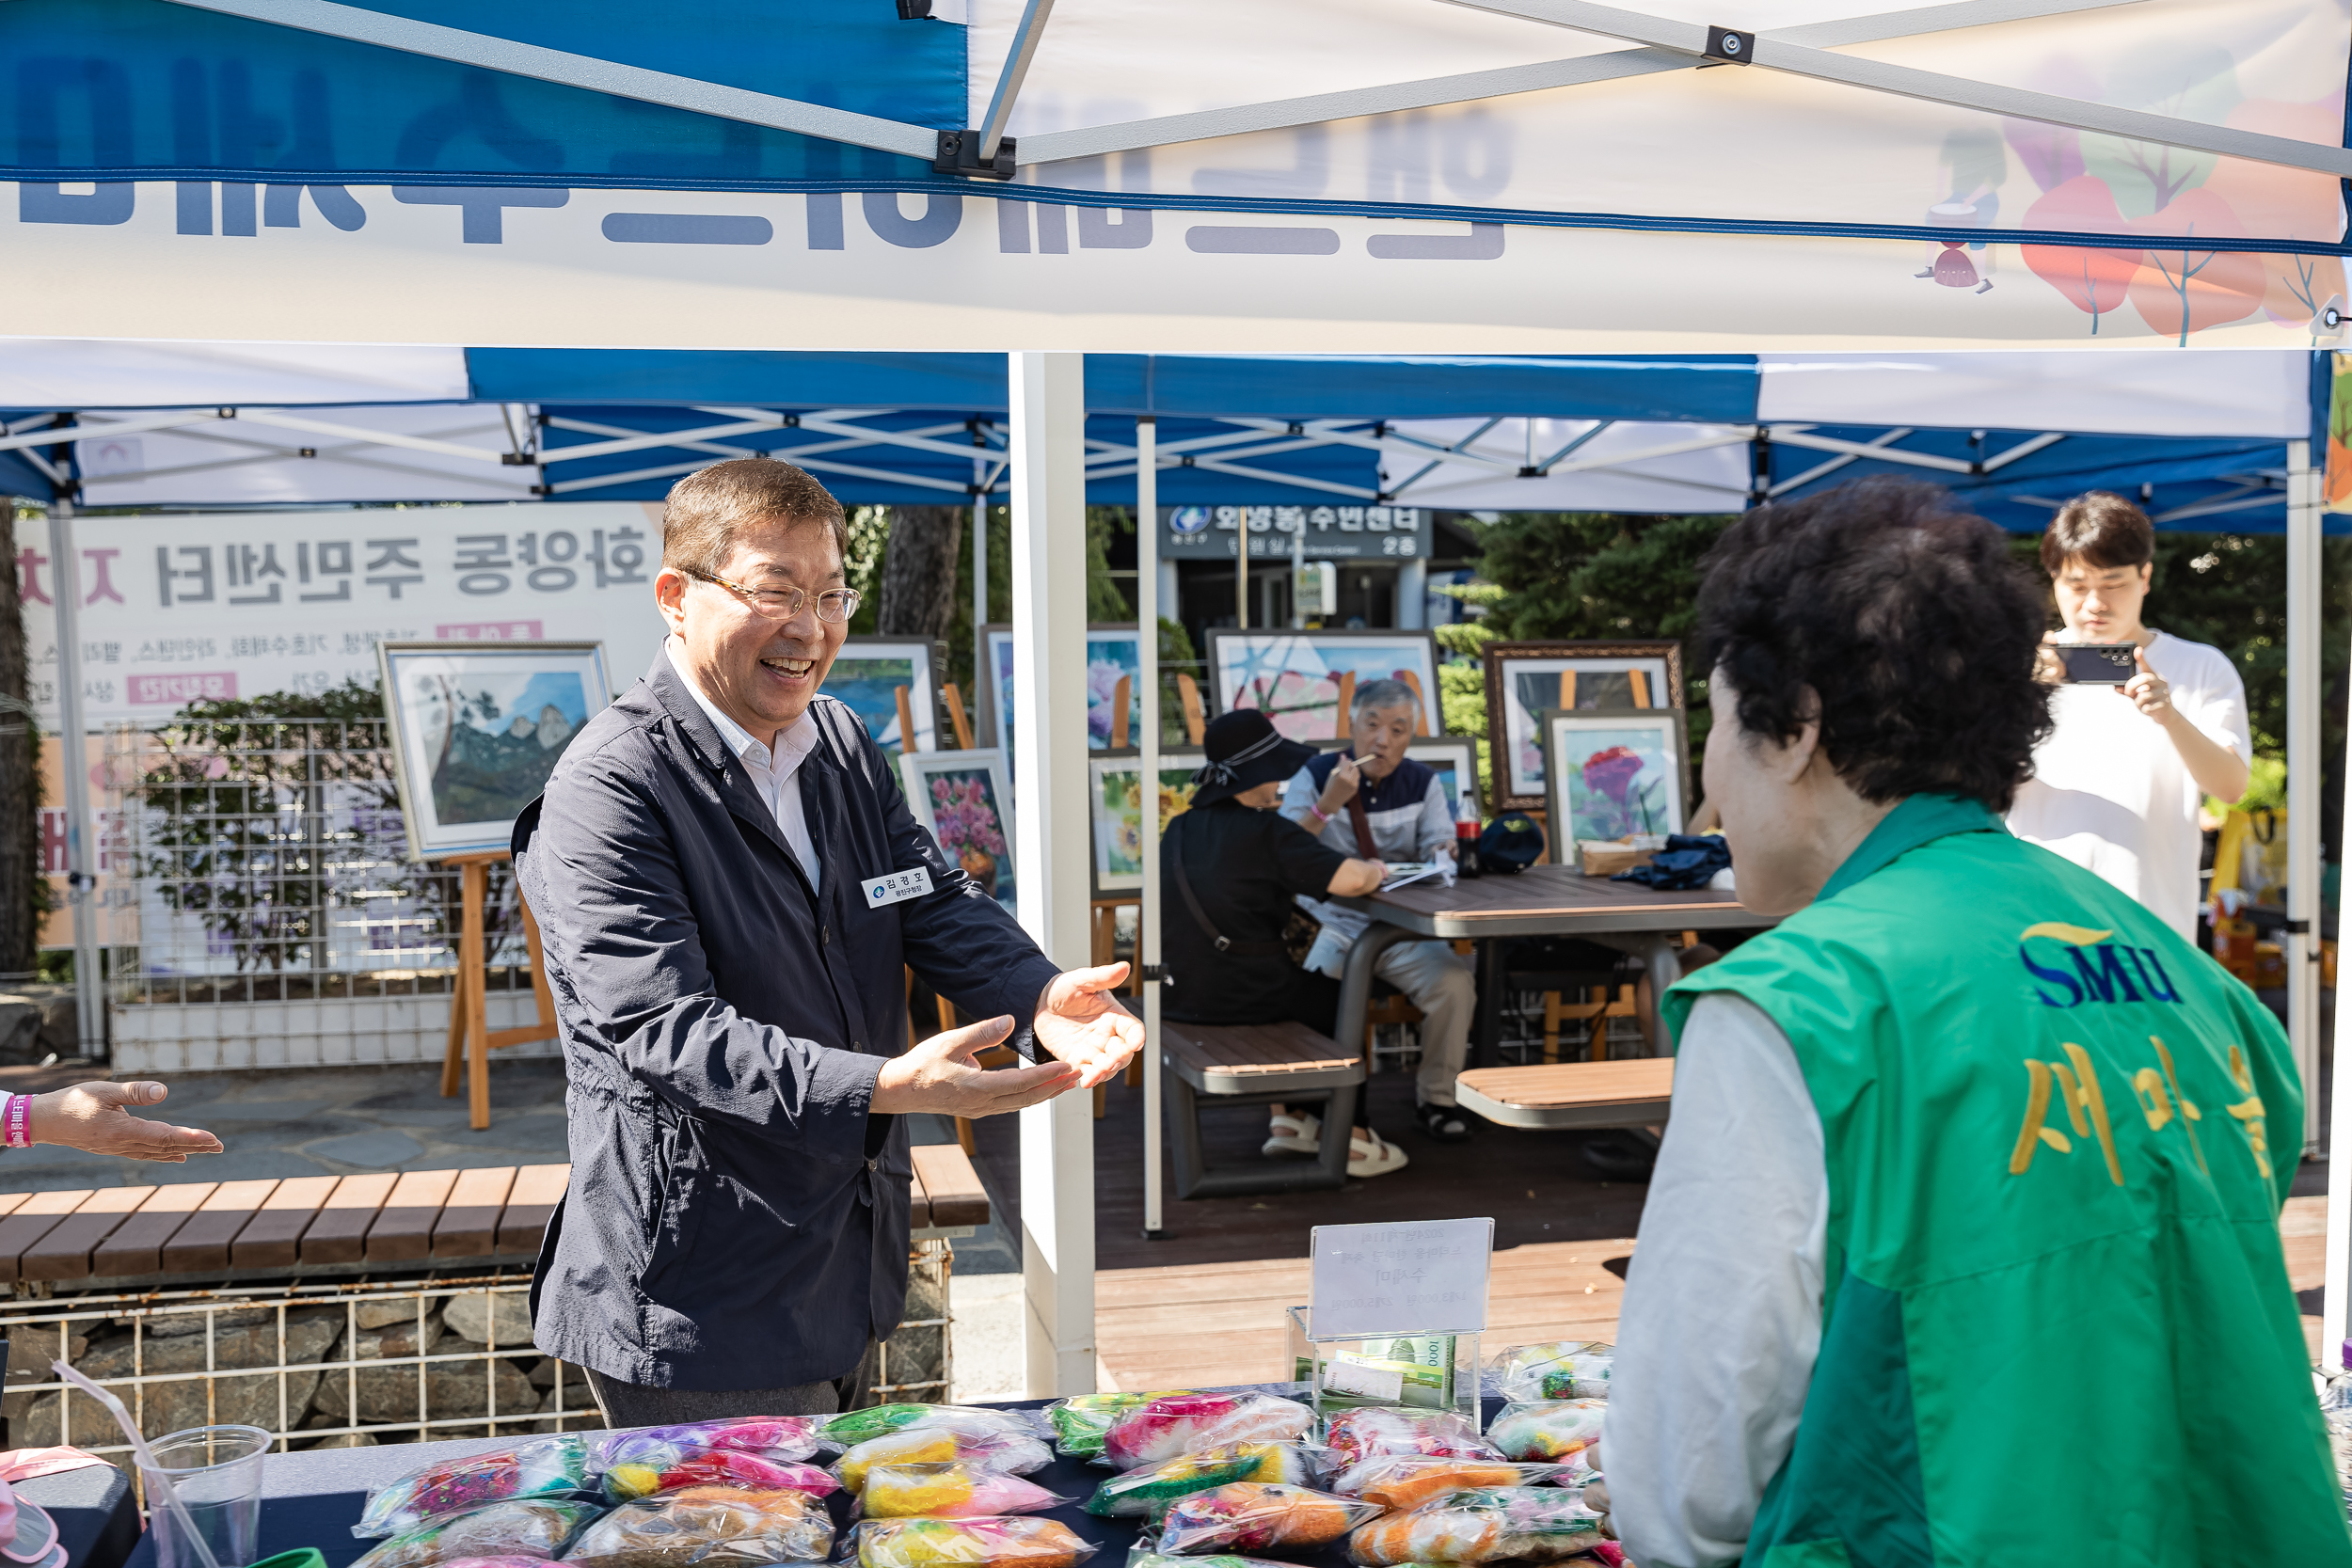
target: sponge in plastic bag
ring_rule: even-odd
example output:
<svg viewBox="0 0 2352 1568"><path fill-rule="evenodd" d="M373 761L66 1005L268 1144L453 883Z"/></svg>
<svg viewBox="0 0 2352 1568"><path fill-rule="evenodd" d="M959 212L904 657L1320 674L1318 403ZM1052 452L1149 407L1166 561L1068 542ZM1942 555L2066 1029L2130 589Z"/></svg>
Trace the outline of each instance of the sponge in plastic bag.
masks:
<svg viewBox="0 0 2352 1568"><path fill-rule="evenodd" d="M951 1462L904 1465L873 1465L866 1470L860 1507L866 1517L969 1517L1033 1513L1062 1506L1073 1500L1016 1476L996 1472L976 1464Z"/></svg>
<svg viewBox="0 0 2352 1568"><path fill-rule="evenodd" d="M1140 1542L1129 1551L1124 1568L1295 1568L1292 1565L1245 1556L1225 1554L1182 1557L1175 1557L1152 1551L1148 1543Z"/></svg>
<svg viewBox="0 0 2352 1568"><path fill-rule="evenodd" d="M1160 1399L1193 1395L1194 1390L1164 1390L1152 1392L1104 1392L1066 1397L1046 1407L1045 1413L1053 1428L1057 1449L1064 1456L1091 1458L1102 1453L1105 1433L1120 1416Z"/></svg>
<svg viewBox="0 0 2352 1568"><path fill-rule="evenodd" d="M1162 1396L1120 1417L1104 1434L1102 1460L1121 1471L1162 1461L1189 1450L1236 1442L1294 1440L1302 1436L1313 1424L1313 1412L1297 1402L1262 1394L1195 1393Z"/></svg>
<svg viewBox="0 0 2352 1568"><path fill-rule="evenodd" d="M1613 1344L1598 1341L1550 1341L1505 1348L1489 1364L1499 1393L1507 1402L1607 1398L1613 1363Z"/></svg>
<svg viewBox="0 0 2352 1568"><path fill-rule="evenodd" d="M444 1515L501 1500L564 1496L585 1489L590 1472L586 1444L581 1437L568 1433L428 1465L371 1491L361 1517L352 1528L353 1535L365 1538L401 1534Z"/></svg>
<svg viewBox="0 0 2352 1568"><path fill-rule="evenodd" d="M1085 1505L1087 1513L1104 1517L1145 1517L1176 1497L1232 1481L1249 1481L1306 1486L1319 1485L1323 1478L1315 1450L1295 1443L1260 1442L1216 1445L1104 1479Z"/></svg>
<svg viewBox="0 0 2352 1568"><path fill-rule="evenodd" d="M821 1561L833 1550L834 1528L824 1505L802 1490L755 1491L728 1484L683 1488L623 1504L590 1526L573 1544L563 1560L600 1568L689 1568L701 1564L744 1565Z"/></svg>
<svg viewBox="0 0 2352 1568"><path fill-rule="evenodd" d="M970 1435L999 1434L1050 1439L1054 1429L1041 1411L1029 1409L1009 1410L983 1407L899 1402L854 1410L827 1418L819 1424L818 1436L847 1449L886 1434L916 1428L946 1429Z"/></svg>
<svg viewBox="0 0 2352 1568"><path fill-rule="evenodd" d="M1586 1553L1606 1541L1602 1516L1586 1507L1575 1492L1559 1488L1520 1486L1455 1492L1406 1513L1389 1513L1355 1529L1347 1543L1351 1560L1362 1568L1387 1568L1405 1563L1486 1563L1503 1560L1553 1561Z"/></svg>
<svg viewBox="0 0 2352 1568"><path fill-rule="evenodd" d="M602 1511L591 1503L534 1499L494 1503L445 1517L381 1542L355 1562L352 1568L424 1568L469 1559L530 1559L543 1560L557 1558L571 1536Z"/></svg>
<svg viewBox="0 0 2352 1568"><path fill-rule="evenodd" d="M602 1484L607 1500L616 1503L695 1485L732 1484L754 1490L795 1489L820 1497L839 1489L839 1483L826 1469L803 1463L777 1463L759 1454L715 1449L658 1466L651 1463L635 1463L613 1466L603 1474Z"/></svg>
<svg viewBox="0 0 2352 1568"><path fill-rule="evenodd" d="M1559 1479L1567 1466L1545 1464L1508 1464L1484 1460L1410 1455L1383 1455L1368 1459L1343 1472L1333 1484L1333 1491L1392 1510L1408 1510L1460 1490L1535 1485Z"/></svg>
<svg viewBox="0 0 2352 1568"><path fill-rule="evenodd" d="M1509 1459L1530 1461L1567 1461L1579 1458L1590 1468L1590 1452L1599 1442L1608 1405L1605 1400L1581 1399L1514 1403L1503 1406L1489 1428L1488 1437Z"/></svg>
<svg viewBox="0 0 2352 1568"><path fill-rule="evenodd" d="M1454 1411L1412 1412L1385 1408L1368 1407L1344 1411L1331 1418L1326 1429L1326 1442L1345 1470L1367 1459L1392 1454L1470 1459L1501 1460L1504 1456L1497 1447L1480 1435L1471 1422Z"/></svg>
<svg viewBox="0 0 2352 1568"><path fill-rule="evenodd" d="M852 1531L859 1568L1072 1568L1099 1550L1058 1521L1029 1515L961 1519L889 1519L863 1521Z"/></svg>
<svg viewBox="0 0 2352 1568"><path fill-rule="evenodd" d="M1241 1481L1185 1496L1170 1503L1156 1523L1157 1549L1168 1555L1190 1556L1223 1550L1252 1551L1273 1548L1310 1548L1328 1544L1380 1513L1378 1506L1297 1486Z"/></svg>
<svg viewBox="0 0 2352 1568"><path fill-rule="evenodd" d="M917 1427L868 1439L848 1449L832 1468L844 1485L856 1492L864 1489L868 1469L875 1465L903 1465L962 1462L1005 1475L1029 1474L1052 1463L1052 1453L1045 1443L1034 1435L1015 1435L999 1433L967 1433L945 1427Z"/></svg>

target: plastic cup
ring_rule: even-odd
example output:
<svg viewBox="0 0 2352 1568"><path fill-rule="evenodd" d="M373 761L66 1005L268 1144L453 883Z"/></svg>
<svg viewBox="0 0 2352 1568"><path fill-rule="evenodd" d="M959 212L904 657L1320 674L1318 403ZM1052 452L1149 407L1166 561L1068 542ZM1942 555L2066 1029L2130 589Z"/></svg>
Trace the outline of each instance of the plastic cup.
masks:
<svg viewBox="0 0 2352 1568"><path fill-rule="evenodd" d="M173 1433L151 1442L152 1452L219 1568L248 1568L256 1560L263 1459L275 1437L260 1428L244 1425L215 1425ZM161 1568L202 1568L203 1557L186 1538L175 1513L150 1497L150 1518Z"/></svg>

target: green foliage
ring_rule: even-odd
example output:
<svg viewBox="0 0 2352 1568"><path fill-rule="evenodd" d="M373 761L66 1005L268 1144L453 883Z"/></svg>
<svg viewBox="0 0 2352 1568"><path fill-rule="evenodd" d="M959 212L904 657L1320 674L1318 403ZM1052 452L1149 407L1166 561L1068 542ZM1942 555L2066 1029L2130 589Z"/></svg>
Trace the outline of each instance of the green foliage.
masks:
<svg viewBox="0 0 2352 1568"><path fill-rule="evenodd" d="M1088 566L1088 616L1090 623L1114 624L1136 619L1134 601L1110 574L1109 550L1115 534L1132 534L1136 529L1132 508L1090 505L1087 510Z"/></svg>
<svg viewBox="0 0 2352 1568"><path fill-rule="evenodd" d="M2207 795L2204 800L2204 808L2209 814L2218 816L2234 805L2250 812L2284 810L2285 806L2286 766L2282 757L2259 755L2250 764L2249 787L2239 800L2230 803Z"/></svg>
<svg viewBox="0 0 2352 1568"><path fill-rule="evenodd" d="M332 808L358 803L379 825L398 822L399 803L381 699L375 686L355 681L318 694L275 692L250 698L193 703L151 734L130 793L145 813L142 873L169 908L200 915L207 933L229 942L239 970L324 964L334 863L370 834L358 827L331 828Z"/></svg>
<svg viewBox="0 0 2352 1568"><path fill-rule="evenodd" d="M883 563L886 552L889 515L887 507L861 506L848 509L849 546L843 570L848 585L862 594L860 608L849 624L850 635L872 635L877 632Z"/></svg>
<svg viewBox="0 0 2352 1568"><path fill-rule="evenodd" d="M1592 513L1505 514L1495 523L1475 526L1483 581L1460 595L1485 609L1478 643L1490 640L1675 640L1682 642L1685 703L1690 711L1690 743L1695 755L1707 734L1706 672L1697 667L1693 642L1700 562L1733 519L1728 515L1642 516Z"/></svg>
<svg viewBox="0 0 2352 1568"><path fill-rule="evenodd" d="M1482 800L1492 803L1494 794L1487 738L1487 711L1483 664L1450 658L1438 667L1440 712L1447 734L1470 738L1475 748Z"/></svg>

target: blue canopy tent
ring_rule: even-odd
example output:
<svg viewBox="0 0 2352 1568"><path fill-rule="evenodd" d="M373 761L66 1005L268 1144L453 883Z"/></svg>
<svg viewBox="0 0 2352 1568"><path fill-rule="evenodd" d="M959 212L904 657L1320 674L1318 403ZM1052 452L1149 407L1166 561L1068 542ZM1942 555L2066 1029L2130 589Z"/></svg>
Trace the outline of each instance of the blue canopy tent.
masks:
<svg viewBox="0 0 2352 1568"><path fill-rule="evenodd" d="M1592 488L1662 463L1716 464L1720 510L1804 494L1869 472L1903 472L1946 482L2008 528L2038 531L2058 500L2094 486L2141 495L2167 528L2288 531L2299 557L2314 553L2320 517L2310 452L2324 436L2329 355L2106 356L2061 366L2058 400L2084 428L1997 429L1854 422L1885 400L1875 356L1066 356L1064 402L1083 421L1055 429L1046 455L1030 422L1029 462L1060 464L1091 501L1151 504L1344 496L1411 500L1431 470L1471 472L1484 506L1628 508L1624 496ZM677 475L720 457L763 451L807 463L850 501L910 503L1022 495L1021 382L997 356L481 349L458 352L465 400L229 405L202 394L221 368L152 373L156 401L143 407L58 402L10 417L0 451L20 492L92 505L236 502L258 471L296 474L308 501L342 499L331 458L363 449L372 430L392 456L446 462L453 450L543 499L657 499ZM2032 409L2052 368L1997 355L1912 356L1900 366L1957 424L1987 408ZM2303 569L2293 583L2291 822L2316 823L2316 572ZM185 465L151 446L146 471L82 462L126 426L155 441L188 433L249 443L241 458ZM473 415L484 435L460 442L403 433L421 412ZM2316 983L2304 963L2293 967L2297 1044L2314 1053ZM2316 877L2296 879L2296 920L2316 917ZM1633 456L1583 458L1603 433L1624 436ZM1044 834L1035 791L1024 787L1022 832ZM440 496L429 472L399 478L413 499ZM1775 377L1804 372L1806 399L1775 394ZM344 438L346 446L305 459L297 444ZM1559 443L1520 462L1537 427ZM1157 597L1150 530L1144 592ZM53 528L71 529L71 505L54 507ZM2177 434L2205 420L2222 436Z"/></svg>
<svg viewBox="0 0 2352 1568"><path fill-rule="evenodd" d="M1892 465L1974 428L2063 436L2044 466L1963 470L1992 508L2058 488L2076 433L2258 444L2182 454L2157 486L2159 511L2254 500L2236 473L2282 474L2298 563L2318 538L2306 426L2091 425L2022 396L1922 417L1876 398L1777 407L1768 354L1792 346L2105 348L2130 341L2294 349L2341 334L2350 25L2324 0L1976 0L1874 14L1831 0L1733 9L1721 28L1579 0L1305 0L1278 8L1223 0L1156 8L1095 0L799 0L788 8L515 3L461 10L443 0L20 0L0 9L0 52L18 94L0 165L19 189L0 242L28 330L87 339L82 358L126 365L124 345L190 338L247 345L171 392L27 386L0 354L1 451L53 491L53 546L70 546L72 505L637 495L730 441L802 452L855 498L932 501L1001 478L1012 507L1021 706L1041 713L1079 703L1084 500L1237 494L1432 496L1454 469L1511 482L1519 505L1658 483L1626 432L1665 421L1705 428L1649 443L1751 460L1704 482L1737 505L1838 457ZM1092 1132L1079 1104L1023 1113L1034 1391L1091 1387ZM1024 919L1063 963L1086 955L1085 757L1036 724L1022 730ZM456 342L648 350L570 380L409 366L371 380L345 364ZM746 357L668 357L675 348L920 352L919 367L858 357L787 388ZM1220 388L1192 360L1089 361L1174 346L1228 354L1496 355L1491 358L1254 362ZM1514 463L1479 446L1512 418L1589 423ZM2295 578L2299 713L2315 696L2315 573ZM1593 357L1662 347L1752 348L1756 365ZM98 414L62 464L40 431L60 409ZM279 377L250 348L341 347ZM2351 1190L2330 1221L2331 1282L2347 1272ZM1434 443L1414 421L1470 421ZM151 371L201 356L157 348Z"/></svg>

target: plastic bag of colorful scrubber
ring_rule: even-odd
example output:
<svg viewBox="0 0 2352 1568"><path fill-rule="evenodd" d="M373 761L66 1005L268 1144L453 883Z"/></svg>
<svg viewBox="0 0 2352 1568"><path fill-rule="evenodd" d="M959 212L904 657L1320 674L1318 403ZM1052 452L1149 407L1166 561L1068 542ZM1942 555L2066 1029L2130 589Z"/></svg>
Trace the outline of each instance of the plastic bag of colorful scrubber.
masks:
<svg viewBox="0 0 2352 1568"><path fill-rule="evenodd" d="M448 1515L379 1543L353 1564L353 1568L430 1568L458 1560L533 1559L545 1561L558 1557L575 1533L602 1511L596 1503L525 1498L496 1503Z"/></svg>
<svg viewBox="0 0 2352 1568"><path fill-rule="evenodd" d="M973 1463L872 1464L866 1471L859 1497L860 1512L866 1518L922 1517L947 1518L1010 1515L1040 1513L1070 1504L1074 1498L1051 1492L1026 1480Z"/></svg>
<svg viewBox="0 0 2352 1568"><path fill-rule="evenodd" d="M572 1544L564 1561L586 1568L748 1568L757 1565L823 1561L831 1553L836 1537L825 1503L797 1489L754 1490L732 1484L682 1487L619 1505L588 1527Z"/></svg>
<svg viewBox="0 0 2352 1568"><path fill-rule="evenodd" d="M1613 1364L1613 1345L1606 1342L1563 1340L1505 1347L1488 1364L1490 1391L1513 1402L1607 1398Z"/></svg>
<svg viewBox="0 0 2352 1568"><path fill-rule="evenodd" d="M945 1429L970 1435L997 1433L1050 1440L1055 1432L1043 1410L899 1402L860 1409L819 1419L818 1437L846 1449L880 1436L914 1429Z"/></svg>
<svg viewBox="0 0 2352 1568"><path fill-rule="evenodd" d="M1378 1505L1301 1487L1276 1483L1239 1481L1185 1496L1169 1503L1154 1521L1150 1533L1162 1552L1184 1557L1223 1551L1306 1550L1336 1544L1351 1529L1382 1513Z"/></svg>
<svg viewBox="0 0 2352 1568"><path fill-rule="evenodd" d="M1509 1460L1568 1463L1588 1470L1595 1467L1608 1407L1608 1401L1578 1399L1505 1404L1490 1425L1486 1435Z"/></svg>
<svg viewBox="0 0 2352 1568"><path fill-rule="evenodd" d="M1198 1391L1177 1389L1148 1392L1112 1392L1074 1395L1057 1401L1044 1408L1059 1452L1066 1457L1093 1459L1101 1454L1106 1432L1120 1417L1160 1399L1191 1396Z"/></svg>
<svg viewBox="0 0 2352 1568"><path fill-rule="evenodd" d="M430 1464L371 1490L360 1519L351 1529L360 1539L405 1533L439 1517L489 1503L523 1498L569 1497L589 1487L590 1464L586 1442L580 1435L564 1433Z"/></svg>
<svg viewBox="0 0 2352 1568"><path fill-rule="evenodd" d="M1324 1482L1325 1451L1295 1443L1255 1442L1217 1445L1180 1454L1167 1460L1111 1476L1103 1481L1085 1505L1087 1513L1104 1517L1148 1517L1177 1497L1233 1481L1248 1481L1316 1487Z"/></svg>
<svg viewBox="0 0 2352 1568"><path fill-rule="evenodd" d="M771 1417L729 1418L622 1430L592 1439L592 1455L606 1500L614 1504L690 1486L728 1483L757 1490L796 1489L821 1498L838 1487L828 1471L805 1462L820 1449L817 1417Z"/></svg>
<svg viewBox="0 0 2352 1568"><path fill-rule="evenodd" d="M964 1519L890 1519L863 1521L853 1528L853 1553L859 1568L1073 1568L1101 1549L1057 1520L1027 1515Z"/></svg>
<svg viewBox="0 0 2352 1568"><path fill-rule="evenodd" d="M1238 1442L1299 1440L1313 1425L1313 1411L1295 1401L1257 1393L1198 1393L1163 1396L1120 1416L1105 1433L1100 1462L1126 1471L1194 1449Z"/></svg>
<svg viewBox="0 0 2352 1568"><path fill-rule="evenodd" d="M999 1431L967 1432L946 1426L919 1426L888 1433L856 1444L842 1454L831 1468L842 1484L854 1492L864 1492L870 1468L877 1465L961 1463L1003 1475L1027 1475L1051 1464L1053 1455L1047 1444L1034 1433Z"/></svg>
<svg viewBox="0 0 2352 1568"><path fill-rule="evenodd" d="M1348 1539L1349 1559L1360 1568L1389 1568L1406 1563L1479 1564L1507 1560L1533 1562L1557 1561L1592 1552L1606 1542L1603 1517L1585 1506L1575 1489L1518 1486L1453 1492L1407 1512L1388 1513L1357 1528Z"/></svg>
<svg viewBox="0 0 2352 1568"><path fill-rule="evenodd" d="M1343 1472L1373 1458L1401 1455L1500 1461L1505 1456L1464 1417L1452 1411L1408 1411L1378 1407L1361 1407L1338 1413L1327 1421L1324 1439Z"/></svg>

